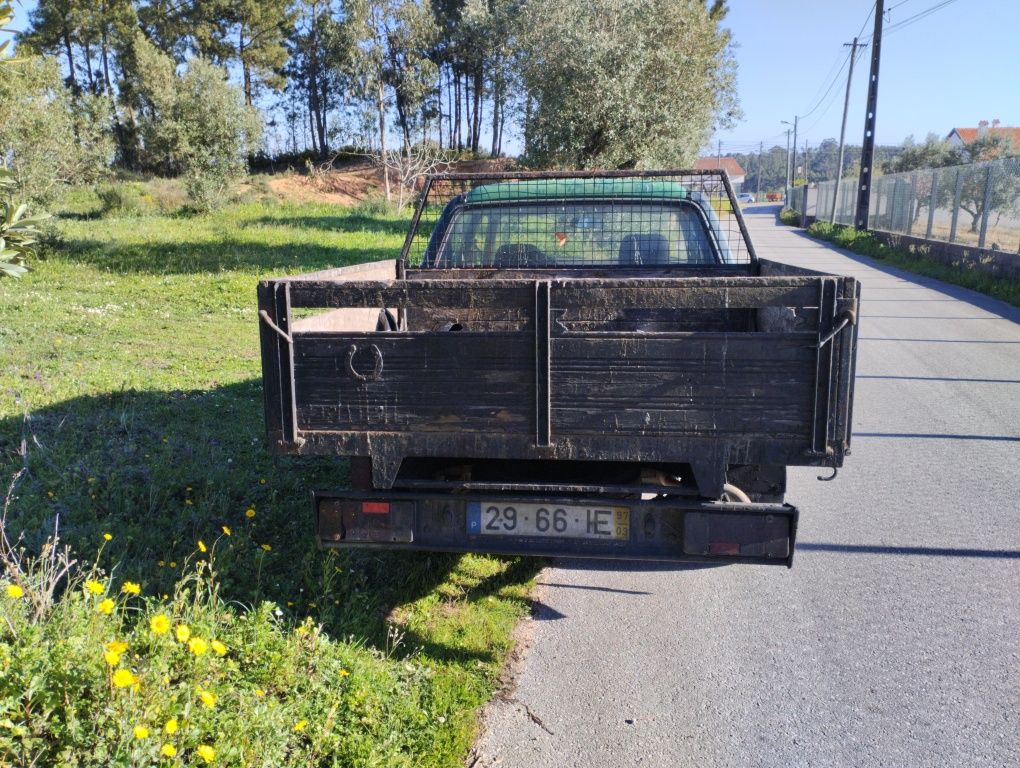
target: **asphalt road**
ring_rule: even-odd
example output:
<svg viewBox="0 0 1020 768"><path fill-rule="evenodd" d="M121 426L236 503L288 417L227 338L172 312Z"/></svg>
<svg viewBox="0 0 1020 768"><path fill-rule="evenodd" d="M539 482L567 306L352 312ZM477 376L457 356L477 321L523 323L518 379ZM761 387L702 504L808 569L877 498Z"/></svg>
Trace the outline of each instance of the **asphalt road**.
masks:
<svg viewBox="0 0 1020 768"><path fill-rule="evenodd" d="M835 482L816 482L817 470L791 468L788 498L802 510L795 567L734 566L714 568L642 567L559 561L540 575L539 608L529 628L533 641L520 668L516 690L490 707L473 762L477 766L831 766L1018 766L1020 758L1020 311L980 295L849 255L774 223L773 208L750 208L747 217L759 256L857 277L864 283L852 454Z"/></svg>

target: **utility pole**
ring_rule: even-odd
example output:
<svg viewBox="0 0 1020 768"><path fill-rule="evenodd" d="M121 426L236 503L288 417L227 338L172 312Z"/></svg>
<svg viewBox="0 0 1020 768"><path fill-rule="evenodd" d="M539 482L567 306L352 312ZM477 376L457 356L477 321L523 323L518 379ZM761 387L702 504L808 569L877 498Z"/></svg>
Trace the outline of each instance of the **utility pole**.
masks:
<svg viewBox="0 0 1020 768"><path fill-rule="evenodd" d="M872 43L872 53L861 163L861 169L855 218L855 227L860 230L868 229L871 183L874 157L876 117L882 31L884 16L884 0L876 0L875 9L875 22Z"/></svg>
<svg viewBox="0 0 1020 768"><path fill-rule="evenodd" d="M787 128L786 133L786 181L787 193L791 183L791 169L790 140L791 130Z"/></svg>
<svg viewBox="0 0 1020 768"><path fill-rule="evenodd" d="M848 110L854 66L858 44L858 39L856 36L850 44L851 50L841 130L838 155L838 159L830 218L830 224L835 224L838 197L843 168L845 144L845 135Z"/></svg>
<svg viewBox="0 0 1020 768"><path fill-rule="evenodd" d="M797 136L798 122L799 118L795 116L793 132L793 154L792 158L793 168L792 172L794 181L796 179L797 161Z"/></svg>
<svg viewBox="0 0 1020 768"><path fill-rule="evenodd" d="M721 140L719 140L717 144L717 168L721 168Z"/></svg>
<svg viewBox="0 0 1020 768"><path fill-rule="evenodd" d="M761 179L762 173L763 144L763 142L760 142L759 153L759 165L757 177L755 201L760 202Z"/></svg>

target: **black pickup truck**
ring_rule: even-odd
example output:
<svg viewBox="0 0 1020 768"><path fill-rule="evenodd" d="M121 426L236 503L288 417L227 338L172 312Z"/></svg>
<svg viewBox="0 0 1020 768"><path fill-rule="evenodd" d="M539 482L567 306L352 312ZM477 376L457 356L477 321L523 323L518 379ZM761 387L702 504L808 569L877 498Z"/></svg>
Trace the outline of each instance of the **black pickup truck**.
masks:
<svg viewBox="0 0 1020 768"><path fill-rule="evenodd" d="M446 174L426 179L400 259L264 281L258 290L266 418L270 445L277 453L349 457L351 488L314 492L315 525L321 545L662 560L792 564L798 511L784 501L787 466L841 467L850 446L859 282L757 258L725 172L664 171L515 174Z"/></svg>

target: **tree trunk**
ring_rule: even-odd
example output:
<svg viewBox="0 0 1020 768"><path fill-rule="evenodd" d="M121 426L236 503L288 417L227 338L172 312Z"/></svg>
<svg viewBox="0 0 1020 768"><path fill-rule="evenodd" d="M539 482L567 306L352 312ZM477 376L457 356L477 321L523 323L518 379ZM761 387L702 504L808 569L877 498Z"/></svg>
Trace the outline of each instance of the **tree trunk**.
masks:
<svg viewBox="0 0 1020 768"><path fill-rule="evenodd" d="M492 114L492 138L490 154L495 157L497 153L497 149L499 128L499 93L500 89L497 81L494 78L493 85Z"/></svg>
<svg viewBox="0 0 1020 768"><path fill-rule="evenodd" d="M109 70L108 41L107 30L104 25L101 35L101 53L106 93L112 95L112 87Z"/></svg>
<svg viewBox="0 0 1020 768"><path fill-rule="evenodd" d="M384 181L384 187L387 201L391 201L391 191L388 164L387 163L385 134L386 130L385 115L385 93L382 72L377 72L377 102L379 129L380 149L380 157L383 165Z"/></svg>
<svg viewBox="0 0 1020 768"><path fill-rule="evenodd" d="M72 91L76 96L81 91L76 78L72 46L68 30L65 28L63 35L63 41L68 62L69 78Z"/></svg>
<svg viewBox="0 0 1020 768"><path fill-rule="evenodd" d="M461 85L459 73L454 70L452 72L452 78L454 82L455 104L456 142L455 148L459 152L462 148L461 115ZM452 135L451 137L451 145L452 143Z"/></svg>
<svg viewBox="0 0 1020 768"><path fill-rule="evenodd" d="M472 141L472 152L477 155L479 151L481 127L481 102L484 83L482 70L479 66L474 75L474 91L473 96L474 118Z"/></svg>
<svg viewBox="0 0 1020 768"><path fill-rule="evenodd" d="M87 42L84 46L84 50L87 76L88 76L89 90L92 93L96 93L94 71L93 73L91 58L91 49Z"/></svg>
<svg viewBox="0 0 1020 768"><path fill-rule="evenodd" d="M440 68L436 92L438 115L438 144L439 148L443 148L443 103L442 98L443 94L442 83L442 72Z"/></svg>
<svg viewBox="0 0 1020 768"><path fill-rule="evenodd" d="M252 96L252 83L250 66L246 56L246 49L244 37L244 27L243 24L239 26L238 35L238 57L242 67L243 83L243 87L246 105L250 107L253 103Z"/></svg>

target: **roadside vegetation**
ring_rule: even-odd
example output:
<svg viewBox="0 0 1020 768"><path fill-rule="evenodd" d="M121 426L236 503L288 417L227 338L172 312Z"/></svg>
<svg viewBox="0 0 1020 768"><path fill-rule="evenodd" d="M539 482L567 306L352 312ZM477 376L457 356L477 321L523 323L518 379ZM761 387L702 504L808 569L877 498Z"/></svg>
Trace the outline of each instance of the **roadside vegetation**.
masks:
<svg viewBox="0 0 1020 768"><path fill-rule="evenodd" d="M1016 306L1020 306L1020 285L1014 280L992 276L975 270L946 265L921 253L916 253L906 249L887 246L870 232L823 222L815 222L806 231L811 235L851 251L877 259L887 264L983 293Z"/></svg>
<svg viewBox="0 0 1020 768"><path fill-rule="evenodd" d="M344 461L273 459L264 446L255 292L259 278L395 256L409 218L374 203L356 208L281 202L261 192L257 181L212 214L197 214L182 205L181 182L134 182L63 194L43 252L20 281L0 280L0 476L14 482L4 504L5 553L0 573L0 764L305 766L310 765L459 765L475 734L477 710L495 690L516 621L528 612L534 561L467 556L320 552L311 537L309 488L346 484Z"/></svg>

